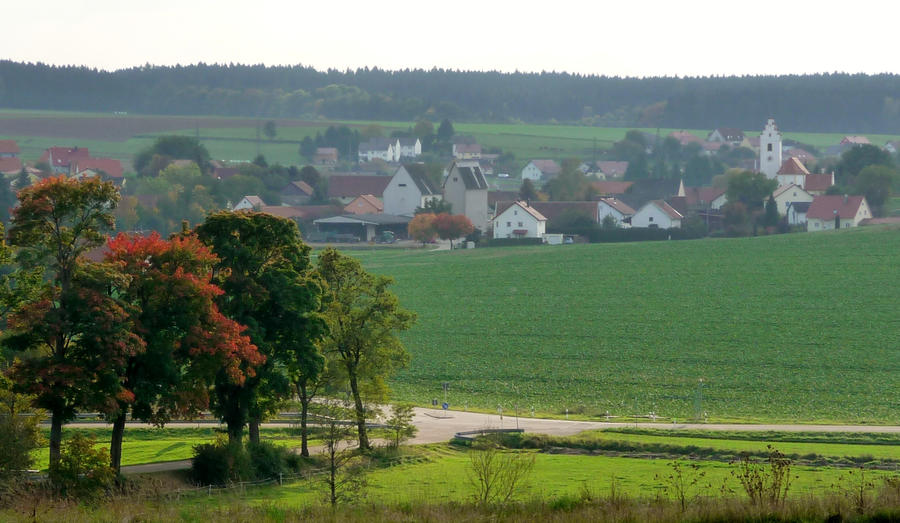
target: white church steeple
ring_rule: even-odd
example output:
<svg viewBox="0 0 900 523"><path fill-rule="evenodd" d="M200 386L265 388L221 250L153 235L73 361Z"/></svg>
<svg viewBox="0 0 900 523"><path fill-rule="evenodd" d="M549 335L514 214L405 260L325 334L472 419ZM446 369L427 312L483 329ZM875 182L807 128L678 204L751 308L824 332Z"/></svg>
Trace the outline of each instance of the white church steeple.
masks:
<svg viewBox="0 0 900 523"><path fill-rule="evenodd" d="M782 136L775 123L775 119L769 118L767 124L760 137L760 159L759 168L760 172L765 174L770 179L775 179L782 163Z"/></svg>

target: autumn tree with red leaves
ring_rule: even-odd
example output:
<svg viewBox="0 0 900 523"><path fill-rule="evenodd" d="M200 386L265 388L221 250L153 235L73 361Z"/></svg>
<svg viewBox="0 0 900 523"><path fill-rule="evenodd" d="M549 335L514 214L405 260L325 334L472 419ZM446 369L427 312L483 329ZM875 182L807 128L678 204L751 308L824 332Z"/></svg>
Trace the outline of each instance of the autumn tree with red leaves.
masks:
<svg viewBox="0 0 900 523"><path fill-rule="evenodd" d="M208 246L219 259L215 266L213 280L225 293L216 299L221 311L228 317L248 327L246 333L266 358L265 364L256 369L256 374L240 383L220 377L216 380L213 409L227 423L230 442L240 444L244 425L249 425L250 442L259 442L259 425L267 416L276 411L281 402L290 397L300 382L321 372L324 365L316 344L324 333L325 323L320 314L321 280L313 273L309 259L309 248L302 240L295 222L265 213L241 211L212 213L196 230L197 237Z"/></svg>
<svg viewBox="0 0 900 523"><path fill-rule="evenodd" d="M43 267L48 277L38 295L18 307L9 317L5 347L19 355L9 375L19 391L35 396L37 406L47 409L51 414L50 446L50 471L53 476L59 466L63 423L73 417L80 409L94 409L113 413L121 401L131 401L132 393L123 387L121 378L128 360L144 350L143 342L133 331L133 326L123 303L108 293L111 287L125 284L116 266L86 263L83 257L89 250L102 245L106 232L112 229L118 193L114 185L95 178L80 180L59 177L45 179L19 192L19 206L13 210L8 242L18 248L17 260L21 269L29 272Z"/></svg>
<svg viewBox="0 0 900 523"><path fill-rule="evenodd" d="M433 240L437 235L434 226L435 215L430 213L422 213L414 216L408 225L408 233L411 238L424 244Z"/></svg>
<svg viewBox="0 0 900 523"><path fill-rule="evenodd" d="M450 240L452 249L453 240L462 237L466 236L474 232L474 227L471 221L464 215L454 215L442 213L435 216L433 226L436 233L441 239Z"/></svg>
<svg viewBox="0 0 900 523"><path fill-rule="evenodd" d="M224 291L211 283L212 270L218 258L193 235L164 240L155 232L145 237L120 234L107 242L106 261L114 264L128 277L124 286L114 289L119 297L128 304L135 331L147 346L145 351L131 356L127 361L122 384L132 397L120 399L113 420L110 454L112 468L119 472L126 416L130 408L133 417L161 426L174 416L192 417L209 406L208 390L221 370L227 383L240 385L255 374L255 369L266 360L242 332L245 328L220 313L215 301Z"/></svg>

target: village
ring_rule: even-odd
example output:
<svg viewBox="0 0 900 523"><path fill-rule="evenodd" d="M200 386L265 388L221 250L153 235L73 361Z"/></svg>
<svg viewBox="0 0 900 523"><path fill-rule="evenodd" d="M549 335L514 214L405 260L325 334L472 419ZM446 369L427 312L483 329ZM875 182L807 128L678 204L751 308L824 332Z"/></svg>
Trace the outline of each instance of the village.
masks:
<svg viewBox="0 0 900 523"><path fill-rule="evenodd" d="M472 136L453 135L445 165L439 172L422 162L422 141L415 137L374 138L358 143L355 171L337 170L346 166L337 147L317 147L306 170L317 173L312 180L293 179L279 191L277 202L267 203L260 194L247 194L227 206L232 210L252 209L291 219L299 223L309 242L392 242L411 239L409 225L416 214L446 212L467 217L474 231L462 245L474 246L481 239L497 245L509 240L556 244L593 240L584 231L620 229L618 237L627 239L691 237L722 234L735 235L735 218L729 215L729 178L722 173L704 185L689 185L691 164L664 177L634 175L628 160L529 159L519 173L498 172L498 154L485 153ZM816 231L898 221L899 217L879 216L863 194L850 194L836 183L833 160L857 147L874 147L865 136L847 136L817 156L797 144L787 145L774 119L770 119L756 137L734 128L715 128L703 139L687 131L673 131L664 137L630 130L629 135L650 158L657 149L679 147L703 159L727 152L734 161L726 166L733 177L739 170L769 181L772 190L750 202L741 197L745 233ZM91 156L87 147L49 147L33 165L22 162L14 139L0 141L0 171L14 188L50 175L97 176L113 182L127 194L127 175L121 160ZM245 164L211 160L207 168L208 176L220 182L243 173ZM547 189L568 175L584 188L563 198ZM137 193L136 204L157 211L157 196ZM196 165L192 159L170 158L164 165L178 168ZM889 156L898 153L900 143L888 142L882 148ZM638 234L644 228L671 231L667 236ZM764 224L761 214L769 213Z"/></svg>

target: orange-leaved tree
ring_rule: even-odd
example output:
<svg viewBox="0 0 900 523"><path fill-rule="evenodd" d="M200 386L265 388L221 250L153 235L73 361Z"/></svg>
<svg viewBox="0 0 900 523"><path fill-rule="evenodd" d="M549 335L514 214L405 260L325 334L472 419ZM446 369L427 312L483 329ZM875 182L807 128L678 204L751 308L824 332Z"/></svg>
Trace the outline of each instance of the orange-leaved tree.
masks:
<svg viewBox="0 0 900 523"><path fill-rule="evenodd" d="M435 216L433 224L435 230L437 234L441 239L450 240L451 246L454 239L466 236L474 232L474 227L471 221L464 215L454 215L442 213Z"/></svg>
<svg viewBox="0 0 900 523"><path fill-rule="evenodd" d="M429 213L422 213L414 216L408 225L408 233L411 238L424 244L434 240L437 235L434 226L435 214Z"/></svg>

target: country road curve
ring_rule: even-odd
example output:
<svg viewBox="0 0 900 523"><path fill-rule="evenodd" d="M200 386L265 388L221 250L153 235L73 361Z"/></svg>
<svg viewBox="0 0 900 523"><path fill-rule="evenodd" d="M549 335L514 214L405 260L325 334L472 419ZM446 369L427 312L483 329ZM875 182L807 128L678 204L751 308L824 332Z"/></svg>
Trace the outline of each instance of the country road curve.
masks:
<svg viewBox="0 0 900 523"><path fill-rule="evenodd" d="M409 441L414 444L436 443L450 440L455 433L490 428L522 428L525 432L564 436L576 434L585 430L619 428L648 428L664 430L749 431L818 432L895 433L900 433L900 426L856 425L776 424L675 423L573 421L519 417L493 414L416 408L414 421L419 433ZM190 460L123 466L123 473L133 474L177 470L189 468ZM165 425L169 428L185 428L210 427L210 423L176 422ZM95 427L103 422L75 422L65 426L73 428L86 428ZM264 423L264 427L281 428L296 427L291 422ZM152 428L152 425L135 422L127 425L133 428ZM323 447L312 447L311 452L321 452Z"/></svg>

